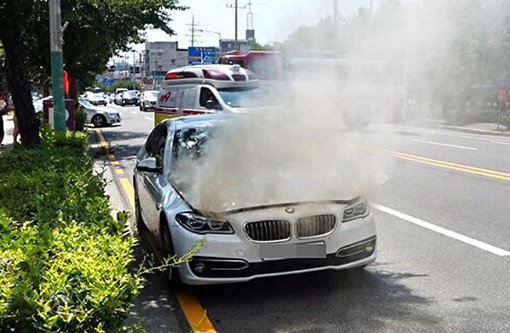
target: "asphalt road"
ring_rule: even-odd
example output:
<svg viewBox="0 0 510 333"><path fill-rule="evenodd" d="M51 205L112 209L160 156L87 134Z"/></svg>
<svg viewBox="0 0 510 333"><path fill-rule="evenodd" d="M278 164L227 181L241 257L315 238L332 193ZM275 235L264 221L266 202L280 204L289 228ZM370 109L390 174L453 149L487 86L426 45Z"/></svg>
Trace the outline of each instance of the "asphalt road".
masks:
<svg viewBox="0 0 510 333"><path fill-rule="evenodd" d="M258 280L244 284L188 288L207 311L208 317L218 332L510 332L510 207L510 137L497 137L406 126L375 126L352 137L359 137L359 143L384 155L386 181L375 198L375 210L378 232L378 261L359 272L325 272ZM136 316L154 332L176 332L190 330L177 302L161 276L149 278L149 288L143 292L135 310ZM135 156L152 128L152 113L139 112L137 108L112 106L122 112L123 125L102 129L128 179L131 177Z"/></svg>

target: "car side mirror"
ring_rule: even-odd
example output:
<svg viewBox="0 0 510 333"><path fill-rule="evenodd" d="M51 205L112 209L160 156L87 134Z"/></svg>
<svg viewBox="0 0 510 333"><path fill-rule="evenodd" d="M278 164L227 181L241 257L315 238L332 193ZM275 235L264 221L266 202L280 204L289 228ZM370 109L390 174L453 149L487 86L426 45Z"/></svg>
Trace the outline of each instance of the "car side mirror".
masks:
<svg viewBox="0 0 510 333"><path fill-rule="evenodd" d="M137 171L156 173L162 173L163 171L163 167L157 165L157 163L156 158L152 157L151 157L144 159L137 162L136 167Z"/></svg>
<svg viewBox="0 0 510 333"><path fill-rule="evenodd" d="M211 99L210 99L206 101L205 105L206 109L213 110L221 110L221 106L218 103Z"/></svg>

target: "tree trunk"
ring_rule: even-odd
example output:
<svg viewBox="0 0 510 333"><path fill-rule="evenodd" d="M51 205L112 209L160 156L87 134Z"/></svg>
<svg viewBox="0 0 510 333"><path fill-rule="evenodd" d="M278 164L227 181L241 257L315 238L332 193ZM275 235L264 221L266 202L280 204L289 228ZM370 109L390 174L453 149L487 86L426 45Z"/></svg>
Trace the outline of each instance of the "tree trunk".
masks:
<svg viewBox="0 0 510 333"><path fill-rule="evenodd" d="M0 39L3 45L5 54L6 74L9 91L12 95L15 107L15 112L18 122L19 131L21 136L21 141L23 145L32 145L40 143L39 130L39 122L35 114L26 70L24 62L23 49L23 45L18 24L9 20L0 22Z"/></svg>
<svg viewBox="0 0 510 333"><path fill-rule="evenodd" d="M76 105L78 103L79 95L79 84L78 79L70 77L69 80L69 98L73 99Z"/></svg>

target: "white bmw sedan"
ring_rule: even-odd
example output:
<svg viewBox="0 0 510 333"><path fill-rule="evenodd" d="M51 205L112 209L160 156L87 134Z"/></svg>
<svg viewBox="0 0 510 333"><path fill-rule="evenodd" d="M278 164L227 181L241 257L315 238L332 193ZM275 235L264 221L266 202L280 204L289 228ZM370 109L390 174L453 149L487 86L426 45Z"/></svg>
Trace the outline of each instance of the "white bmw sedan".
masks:
<svg viewBox="0 0 510 333"><path fill-rule="evenodd" d="M229 122L228 116L188 116L164 122L155 127L138 155L134 176L136 215L138 228L146 228L160 243L164 256L183 256L198 242L205 238L205 244L189 262L168 269L167 275L171 283L181 282L192 285L230 283L247 281L257 278L334 269L338 270L364 267L376 259L376 234L374 218L367 203L358 196L305 202L268 200L267 205L260 201L250 206L249 201L218 211L205 210L192 195L201 191L201 182L190 183L175 176L185 174L192 164L181 162L185 159L197 165L209 153L206 147L219 122ZM233 194L228 200L235 202L236 198ZM187 190L194 185L194 191Z"/></svg>

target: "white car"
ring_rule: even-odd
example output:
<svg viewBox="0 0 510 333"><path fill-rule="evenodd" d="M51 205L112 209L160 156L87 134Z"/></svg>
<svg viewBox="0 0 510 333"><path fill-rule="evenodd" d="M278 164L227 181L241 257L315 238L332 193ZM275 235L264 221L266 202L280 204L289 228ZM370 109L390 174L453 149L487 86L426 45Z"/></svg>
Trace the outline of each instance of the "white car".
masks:
<svg viewBox="0 0 510 333"><path fill-rule="evenodd" d="M145 91L141 94L139 103L140 105L140 111L144 111L151 110L155 107L158 101L159 93L159 91L155 90L147 90L149 91Z"/></svg>
<svg viewBox="0 0 510 333"><path fill-rule="evenodd" d="M87 118L87 123L94 125L96 127L103 127L115 124L121 122L121 118L119 113L111 109L105 107L101 107L93 105L85 99L79 99L79 104L84 110L86 114Z"/></svg>
<svg viewBox="0 0 510 333"><path fill-rule="evenodd" d="M92 104L98 106L102 105L105 106L107 105L107 101L102 92L96 93L98 92L92 92L88 91L90 92L86 92L83 98Z"/></svg>
<svg viewBox="0 0 510 333"><path fill-rule="evenodd" d="M326 201L303 202L281 201L262 204L237 204L235 195L228 199L229 207L223 210L206 213L195 201L184 188L188 186L201 186L200 183L184 184L174 175L189 171L189 161L196 165L207 151L205 144L219 123L227 121L236 115L207 115L178 118L160 123L152 132L138 155L134 175L135 203L136 219L139 230L146 228L160 243L164 255L168 257L185 255L200 239L205 239L206 244L190 261L179 266L167 268L167 276L171 283L183 282L192 285L229 283L247 281L257 278L333 269L337 270L364 267L376 259L376 234L374 218L368 205L363 199L346 194L341 198L332 198ZM250 185L247 179L245 184L234 184L234 188ZM205 189L198 187L194 193L201 193Z"/></svg>

